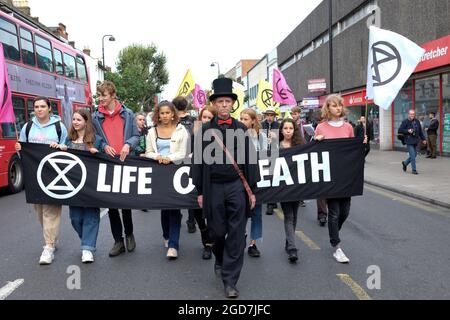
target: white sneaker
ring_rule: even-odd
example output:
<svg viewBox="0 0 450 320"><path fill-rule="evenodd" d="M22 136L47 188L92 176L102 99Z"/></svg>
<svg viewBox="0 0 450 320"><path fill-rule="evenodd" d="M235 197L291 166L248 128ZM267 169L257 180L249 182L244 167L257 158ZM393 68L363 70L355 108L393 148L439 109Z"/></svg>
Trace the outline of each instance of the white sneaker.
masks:
<svg viewBox="0 0 450 320"><path fill-rule="evenodd" d="M167 254L167 258L172 259L177 259L178 255L177 250L173 248L169 248Z"/></svg>
<svg viewBox="0 0 450 320"><path fill-rule="evenodd" d="M42 265L47 265L51 264L54 259L54 253L55 249L54 248L45 246L43 251L40 257L39 264Z"/></svg>
<svg viewBox="0 0 450 320"><path fill-rule="evenodd" d="M333 252L333 257L340 263L349 263L350 260L348 258L344 253L341 248L338 248L335 252L334 254Z"/></svg>
<svg viewBox="0 0 450 320"><path fill-rule="evenodd" d="M81 257L82 263L90 263L94 262L94 260L93 253L91 251L87 250L82 250L82 259Z"/></svg>
<svg viewBox="0 0 450 320"><path fill-rule="evenodd" d="M168 248L168 246L169 240L163 239L165 249L166 248Z"/></svg>

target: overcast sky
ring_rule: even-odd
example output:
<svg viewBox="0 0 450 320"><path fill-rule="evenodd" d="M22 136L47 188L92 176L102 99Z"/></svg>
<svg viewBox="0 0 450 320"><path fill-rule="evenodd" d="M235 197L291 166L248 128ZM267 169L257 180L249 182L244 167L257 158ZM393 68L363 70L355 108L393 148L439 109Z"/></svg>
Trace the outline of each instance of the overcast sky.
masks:
<svg viewBox="0 0 450 320"><path fill-rule="evenodd" d="M119 52L123 48L133 43L146 44L154 43L167 57L168 63L169 79L162 96L166 99L172 99L187 69L190 68L195 81L205 88L209 87L213 79L217 77L217 69L210 66L213 61L219 62L221 74L229 71L240 59L259 59L275 48L322 0L161 0L154 1L136 0L120 1L102 0L29 0L32 15L39 17L41 22L49 26L57 26L60 21L66 25L70 40L75 41L77 49L89 47L94 58L102 58L102 35L112 34L116 38L116 42L109 42L105 37L105 63L110 66L114 65Z"/></svg>

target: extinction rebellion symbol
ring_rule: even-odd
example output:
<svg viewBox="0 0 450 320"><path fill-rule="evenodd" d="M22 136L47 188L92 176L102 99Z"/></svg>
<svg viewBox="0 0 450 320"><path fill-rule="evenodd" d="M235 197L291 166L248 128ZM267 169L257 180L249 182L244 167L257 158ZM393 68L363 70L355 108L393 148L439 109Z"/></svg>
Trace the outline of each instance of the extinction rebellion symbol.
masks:
<svg viewBox="0 0 450 320"><path fill-rule="evenodd" d="M401 56L397 48L390 43L385 41L380 41L373 44L372 48L373 58L373 63L372 67L373 71L373 87L382 86L387 84L394 80L399 74L402 68L402 61Z"/></svg>
<svg viewBox="0 0 450 320"><path fill-rule="evenodd" d="M83 162L76 156L72 154L64 152L55 152L45 157L40 163L37 172L37 176L38 184L45 194L55 199L68 199L74 196L84 187L87 176L87 171ZM75 180L80 181L76 187L71 183ZM47 163L49 163L52 169L48 168ZM69 175L73 179L69 180Z"/></svg>
<svg viewBox="0 0 450 320"><path fill-rule="evenodd" d="M178 95L181 96L186 96L190 90L190 86L189 82L185 81L187 82L184 82L183 86Z"/></svg>

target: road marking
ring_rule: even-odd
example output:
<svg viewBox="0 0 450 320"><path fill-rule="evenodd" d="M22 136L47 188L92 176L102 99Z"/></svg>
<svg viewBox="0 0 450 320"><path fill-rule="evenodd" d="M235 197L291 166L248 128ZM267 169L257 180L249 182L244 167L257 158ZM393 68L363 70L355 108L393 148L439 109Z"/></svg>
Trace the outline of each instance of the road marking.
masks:
<svg viewBox="0 0 450 320"><path fill-rule="evenodd" d="M320 247L310 238L303 232L298 230L297 232L296 230L296 235L312 250L320 250ZM274 211L280 220L284 220L284 215L281 209L274 209Z"/></svg>
<svg viewBox="0 0 450 320"><path fill-rule="evenodd" d="M303 232L298 230L297 229L296 234L311 250L321 250L319 246Z"/></svg>
<svg viewBox="0 0 450 320"><path fill-rule="evenodd" d="M284 215L282 211L283 210L278 209L274 209L274 211L280 220L284 220Z"/></svg>
<svg viewBox="0 0 450 320"><path fill-rule="evenodd" d="M0 300L4 300L11 294L20 286L24 283L24 279L18 279L13 282L8 282L8 284L1 288L0 289Z"/></svg>
<svg viewBox="0 0 450 320"><path fill-rule="evenodd" d="M450 213L448 212L444 212L445 208L439 209L434 208L432 204L423 204L414 199L409 198L404 196L400 196L396 194L392 193L388 191L383 191L373 187L368 187L367 184L364 188L372 192L390 199L394 201L397 201L401 203L406 205L411 206L418 208L427 212L435 213L442 216L449 217L450 217Z"/></svg>
<svg viewBox="0 0 450 320"><path fill-rule="evenodd" d="M109 209L103 209L105 210L101 211L100 215L100 219L101 219L107 214L108 210Z"/></svg>
<svg viewBox="0 0 450 320"><path fill-rule="evenodd" d="M372 298L365 292L363 288L356 283L348 274L337 274L337 277L350 288L360 301L361 300L372 300Z"/></svg>

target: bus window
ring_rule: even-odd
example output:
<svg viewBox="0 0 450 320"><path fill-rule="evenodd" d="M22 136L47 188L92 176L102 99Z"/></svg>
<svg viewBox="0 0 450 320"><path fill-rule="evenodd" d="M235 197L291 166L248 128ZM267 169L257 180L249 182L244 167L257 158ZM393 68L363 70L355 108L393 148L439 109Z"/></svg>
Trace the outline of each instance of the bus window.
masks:
<svg viewBox="0 0 450 320"><path fill-rule="evenodd" d="M63 76L64 74L64 68L62 54L60 50L56 49L54 49L54 53L55 63L56 73Z"/></svg>
<svg viewBox="0 0 450 320"><path fill-rule="evenodd" d="M28 117L28 121L32 120L32 119L34 116L35 115L34 110L34 103L33 99L29 99L28 101L27 99L27 105Z"/></svg>
<svg viewBox="0 0 450 320"><path fill-rule="evenodd" d="M76 61L77 65L78 79L81 81L86 83L87 81L87 74L86 70L85 63L82 57L78 56L77 55Z"/></svg>
<svg viewBox="0 0 450 320"><path fill-rule="evenodd" d="M64 52L65 75L66 77L74 79L76 78L76 69L75 58L72 56Z"/></svg>
<svg viewBox="0 0 450 320"><path fill-rule="evenodd" d="M50 101L51 108L53 116L54 115L59 115L58 108L58 104L56 102L52 101Z"/></svg>
<svg viewBox="0 0 450 320"><path fill-rule="evenodd" d="M19 130L23 127L26 122L25 102L23 98L13 96L12 99L13 107L16 120L17 129Z"/></svg>
<svg viewBox="0 0 450 320"><path fill-rule="evenodd" d="M52 54L51 45L49 41L37 35L35 35L36 50L37 56L38 67L43 70L51 72L53 72L53 58Z"/></svg>
<svg viewBox="0 0 450 320"><path fill-rule="evenodd" d="M32 36L31 32L25 29L21 28L20 29L21 43L21 47L22 59L23 63L31 66L35 66L36 62Z"/></svg>
<svg viewBox="0 0 450 320"><path fill-rule="evenodd" d="M17 61L20 61L20 56L17 32L16 26L12 23L1 18L0 19L0 40L3 45L4 54L5 58Z"/></svg>

